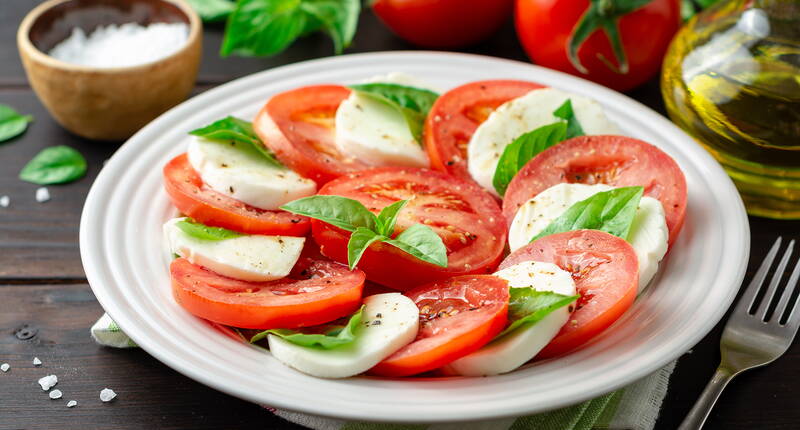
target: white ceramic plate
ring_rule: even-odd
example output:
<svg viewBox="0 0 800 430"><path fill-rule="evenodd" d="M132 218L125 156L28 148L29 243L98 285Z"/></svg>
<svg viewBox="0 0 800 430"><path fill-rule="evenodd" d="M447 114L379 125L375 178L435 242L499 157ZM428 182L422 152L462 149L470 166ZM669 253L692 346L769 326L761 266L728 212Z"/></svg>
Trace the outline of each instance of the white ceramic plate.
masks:
<svg viewBox="0 0 800 430"><path fill-rule="evenodd" d="M390 52L329 58L277 68L239 79L191 99L152 122L123 145L99 175L87 199L81 220L80 247L86 274L96 296L106 311L140 346L161 361L189 377L237 397L280 408L338 418L398 422L435 422L476 420L533 413L580 402L624 386L658 369L693 346L717 323L730 304L744 276L749 249L749 230L743 204L731 181L711 156L669 121L626 96L574 77L528 64L480 56L430 52ZM162 187L161 168L169 159L184 151L188 131L230 114L250 119L271 95L301 86L322 83L353 83L377 74L399 71L417 75L443 90L474 80L504 78L530 80L597 99L627 134L648 141L670 154L685 172L689 191L688 213L685 226L654 283L615 325L577 353L531 365L506 375L484 378L400 379L396 380L361 377L339 380L325 380L303 375L279 363L267 353L227 337L209 324L185 312L171 297L167 258L162 251L161 225L174 212Z"/></svg>

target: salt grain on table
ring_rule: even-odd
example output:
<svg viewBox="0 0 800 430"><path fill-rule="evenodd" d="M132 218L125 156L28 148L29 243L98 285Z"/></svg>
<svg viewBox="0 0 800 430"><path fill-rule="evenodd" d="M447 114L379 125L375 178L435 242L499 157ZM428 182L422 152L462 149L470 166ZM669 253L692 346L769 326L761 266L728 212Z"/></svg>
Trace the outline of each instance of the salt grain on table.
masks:
<svg viewBox="0 0 800 430"><path fill-rule="evenodd" d="M137 23L127 23L119 26L113 25L97 27L88 37L81 28L73 28L71 35L57 45L48 54L56 59L69 63L102 68L127 67L152 62L168 56L174 53L184 46L188 38L189 28L185 23L154 23L147 26L142 26Z"/></svg>
<svg viewBox="0 0 800 430"><path fill-rule="evenodd" d="M0 365L0 370L4 371L2 372L6 372L10 369L10 365L7 363L2 363L4 364Z"/></svg>
<svg viewBox="0 0 800 430"><path fill-rule="evenodd" d="M58 379L56 375L48 375L44 377L43 377L38 380L39 385L41 386L42 390L47 391L58 383Z"/></svg>
<svg viewBox="0 0 800 430"><path fill-rule="evenodd" d="M36 190L35 198L37 202L42 203L47 201L50 200L50 195L49 190L45 187L41 187Z"/></svg>
<svg viewBox="0 0 800 430"><path fill-rule="evenodd" d="M112 400L116 397L116 393L112 390L107 388L104 388L100 393L100 400L103 402L108 402Z"/></svg>
<svg viewBox="0 0 800 430"><path fill-rule="evenodd" d="M34 357L32 364L35 366L39 366L43 363L42 362L38 357Z"/></svg>
<svg viewBox="0 0 800 430"><path fill-rule="evenodd" d="M0 197L0 207L8 207L10 203L10 197L6 195Z"/></svg>
<svg viewBox="0 0 800 430"><path fill-rule="evenodd" d="M71 400L67 402L66 406L69 408L71 408L77 405L77 401L73 400Z"/></svg>
<svg viewBox="0 0 800 430"><path fill-rule="evenodd" d="M55 389L51 391L50 391L49 395L50 399L54 399L52 400L58 399L62 397L62 393L60 390L56 389Z"/></svg>

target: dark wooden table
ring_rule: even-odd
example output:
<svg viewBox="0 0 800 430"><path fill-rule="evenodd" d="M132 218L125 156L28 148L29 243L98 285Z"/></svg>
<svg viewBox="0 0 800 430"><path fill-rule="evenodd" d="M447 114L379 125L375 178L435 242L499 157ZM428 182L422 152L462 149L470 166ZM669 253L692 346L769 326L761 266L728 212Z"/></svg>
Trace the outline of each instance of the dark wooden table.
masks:
<svg viewBox="0 0 800 430"><path fill-rule="evenodd" d="M26 134L0 146L0 195L10 195L11 207L0 209L0 362L11 363L11 371L0 374L0 429L126 429L159 428L192 429L297 427L271 415L260 407L220 393L180 375L140 350L118 350L97 346L88 335L88 328L103 313L85 280L78 250L78 224L84 199L102 164L120 145L91 142L68 134L51 119L28 85L14 45L17 24L39 0L1 0L0 5L0 101L36 118ZM795 345L783 358L771 366L747 373L732 383L713 412L707 429L800 429L800 345ZM217 53L223 32L220 26L207 26L205 33L205 51L196 93L238 77L288 63L329 55L333 49L324 36L312 36L302 40L282 55L267 59L220 58ZM717 327L678 362L656 429L674 429L692 405L719 361L718 344L721 328ZM36 186L16 179L20 168L42 148L62 143L74 147L86 156L90 166L88 176L72 184L49 187L53 199L43 204L34 200ZM370 12L362 15L359 32L350 52L414 49L386 31ZM800 222L781 222L752 217L752 254L748 273L752 273L776 235L797 236ZM510 23L493 38L467 51L526 61ZM656 80L629 94L658 111L664 112ZM36 383L39 377L55 373L65 397L58 401L50 400ZM113 403L100 403L99 390L111 386L119 395ZM69 410L64 406L67 399L78 400L78 406ZM37 355L45 364L35 368L30 361Z"/></svg>

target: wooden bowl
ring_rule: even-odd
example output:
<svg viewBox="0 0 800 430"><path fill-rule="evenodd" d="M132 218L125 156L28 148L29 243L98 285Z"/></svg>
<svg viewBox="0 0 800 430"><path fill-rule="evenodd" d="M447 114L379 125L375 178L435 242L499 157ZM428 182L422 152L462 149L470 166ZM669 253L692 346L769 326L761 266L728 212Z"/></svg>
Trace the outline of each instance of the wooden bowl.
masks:
<svg viewBox="0 0 800 430"><path fill-rule="evenodd" d="M97 140L116 141L126 139L152 120L187 97L194 85L201 57L202 25L199 17L184 0L50 0L35 8L23 19L17 34L18 49L30 83L39 98L54 118L66 129L80 136ZM134 22L144 25L161 22L169 23L184 22L190 27L187 43L177 52L156 61L130 67L100 68L71 64L56 59L45 54L67 37L75 26L89 34L99 26Z"/></svg>

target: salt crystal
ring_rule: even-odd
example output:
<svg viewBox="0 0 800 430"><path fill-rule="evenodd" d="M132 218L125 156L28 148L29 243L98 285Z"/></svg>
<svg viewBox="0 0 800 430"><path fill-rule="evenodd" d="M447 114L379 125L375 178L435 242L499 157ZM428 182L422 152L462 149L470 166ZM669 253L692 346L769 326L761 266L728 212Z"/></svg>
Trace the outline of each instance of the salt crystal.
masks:
<svg viewBox="0 0 800 430"><path fill-rule="evenodd" d="M62 393L60 390L56 389L55 389L51 391L50 390L49 395L50 399L58 399L62 397Z"/></svg>
<svg viewBox="0 0 800 430"><path fill-rule="evenodd" d="M38 357L34 357L32 364L35 366L39 366L43 363L42 362Z"/></svg>
<svg viewBox="0 0 800 430"><path fill-rule="evenodd" d="M137 23L127 23L118 26L113 24L99 27L87 36L81 28L73 28L70 36L50 50L49 55L59 60L70 63L88 66L104 68L125 67L148 63L164 58L176 52L185 45L189 34L189 27L184 23L154 23L147 26L142 26Z"/></svg>
<svg viewBox="0 0 800 430"><path fill-rule="evenodd" d="M116 393L112 390L108 388L104 388L100 393L100 400L104 402L108 402L112 400L116 397Z"/></svg>
<svg viewBox="0 0 800 430"><path fill-rule="evenodd" d="M77 405L77 401L73 400L71 400L67 402L66 406L69 408L71 408Z"/></svg>
<svg viewBox="0 0 800 430"><path fill-rule="evenodd" d="M41 187L36 190L35 198L37 202L42 203L47 201L50 200L50 195L49 190L45 187Z"/></svg>
<svg viewBox="0 0 800 430"><path fill-rule="evenodd" d="M8 207L10 203L10 197L6 195L0 197L0 207Z"/></svg>
<svg viewBox="0 0 800 430"><path fill-rule="evenodd" d="M44 377L43 377L38 380L38 382L44 391L48 390L57 384L58 380L57 376L55 375L48 375Z"/></svg>
<svg viewBox="0 0 800 430"><path fill-rule="evenodd" d="M2 372L6 372L10 369L10 365L7 363L2 363L4 364L0 365L0 370L4 371Z"/></svg>

